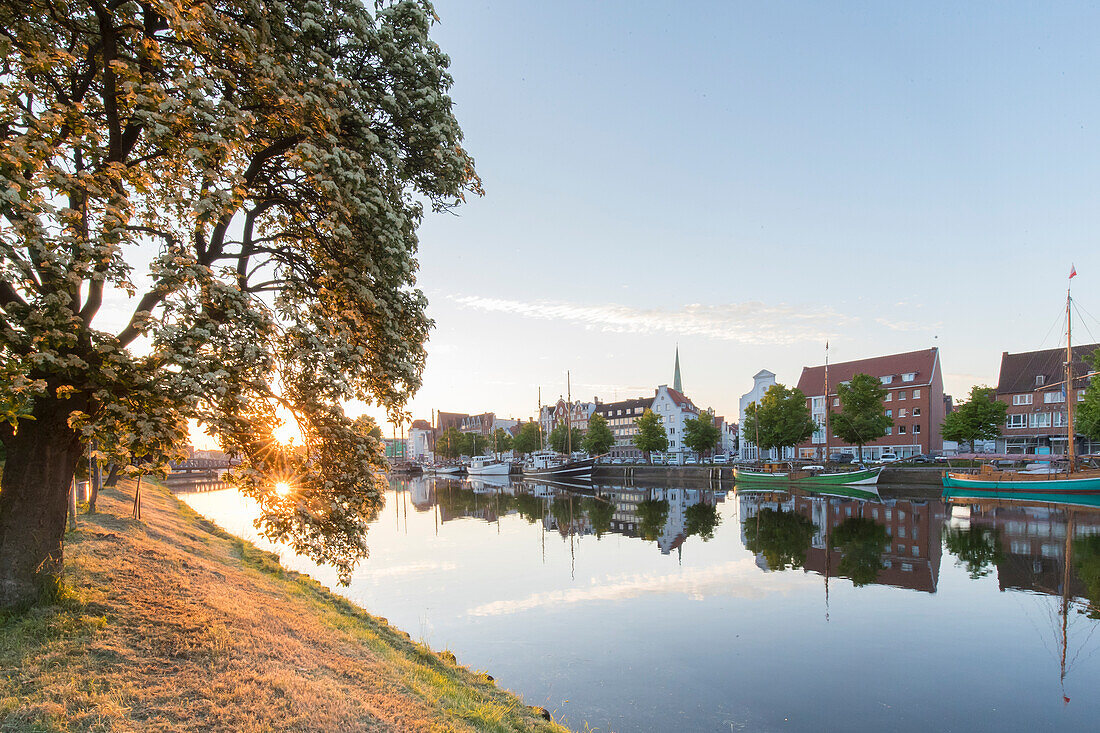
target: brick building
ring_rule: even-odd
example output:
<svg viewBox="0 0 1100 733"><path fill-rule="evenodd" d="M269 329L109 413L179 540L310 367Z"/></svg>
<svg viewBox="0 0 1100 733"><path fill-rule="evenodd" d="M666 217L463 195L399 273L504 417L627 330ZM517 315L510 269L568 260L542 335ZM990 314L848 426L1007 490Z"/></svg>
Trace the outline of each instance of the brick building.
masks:
<svg viewBox="0 0 1100 733"><path fill-rule="evenodd" d="M1011 354L1003 351L996 393L997 399L1007 404L1006 423L997 442L997 452L1004 453L1061 454L1066 452L1067 412L1065 381L1065 348ZM1074 383L1072 391L1078 401L1082 401L1089 380L1086 376L1091 370L1081 357L1100 348L1100 344L1078 346L1074 351ZM1077 440L1079 453L1092 452L1093 446L1079 436Z"/></svg>
<svg viewBox="0 0 1100 733"><path fill-rule="evenodd" d="M638 458L643 457L643 453L634 447L633 439L638 431L633 421L642 416L646 409L650 408L653 402L652 397L630 399L607 403L595 403L593 414L599 414L607 420L610 429L615 438L615 442L609 452L612 457L625 457Z"/></svg>
<svg viewBox="0 0 1100 733"><path fill-rule="evenodd" d="M865 373L879 379L885 391L884 412L895 421L885 436L864 444L864 460L876 460L884 452L892 452L902 457L943 451L942 433L945 405L938 348L889 355L828 365L829 395L825 395L825 366L804 367L797 386L806 396L812 417L819 425L824 427L826 410L840 411L840 402L837 396L837 387L859 373ZM818 460L825 459L825 431L822 427L807 441L797 446L797 457ZM858 455L858 446L844 443L833 433L828 440L828 452L842 452Z"/></svg>

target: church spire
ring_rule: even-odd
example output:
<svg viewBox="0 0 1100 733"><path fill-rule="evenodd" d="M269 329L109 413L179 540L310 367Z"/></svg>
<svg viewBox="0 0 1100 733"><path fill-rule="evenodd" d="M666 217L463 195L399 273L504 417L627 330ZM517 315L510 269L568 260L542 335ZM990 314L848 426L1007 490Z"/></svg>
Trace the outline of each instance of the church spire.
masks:
<svg viewBox="0 0 1100 733"><path fill-rule="evenodd" d="M675 366L673 384L673 388L679 392L683 391L682 385L678 349L678 345L676 349Z"/></svg>

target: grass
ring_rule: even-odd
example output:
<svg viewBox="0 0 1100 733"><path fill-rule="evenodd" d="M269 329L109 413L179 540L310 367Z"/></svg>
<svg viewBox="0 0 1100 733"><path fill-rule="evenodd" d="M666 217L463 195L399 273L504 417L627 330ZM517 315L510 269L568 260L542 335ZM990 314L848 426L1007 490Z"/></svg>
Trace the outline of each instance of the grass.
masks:
<svg viewBox="0 0 1100 733"><path fill-rule="evenodd" d="M143 484L143 522L128 519L134 484L123 480L116 489L101 491L98 514L80 516L80 527L66 537L65 580L54 603L17 616L0 617L0 731L401 731L562 731L512 694L497 687L490 676L463 668L449 651L437 653L307 577L282 567L273 555L220 530L160 487Z"/></svg>

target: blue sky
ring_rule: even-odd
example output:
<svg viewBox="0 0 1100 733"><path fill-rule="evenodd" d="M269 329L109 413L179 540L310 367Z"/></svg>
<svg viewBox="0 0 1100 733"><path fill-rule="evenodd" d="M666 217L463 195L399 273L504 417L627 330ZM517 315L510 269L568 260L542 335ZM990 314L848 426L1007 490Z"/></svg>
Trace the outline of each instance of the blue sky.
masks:
<svg viewBox="0 0 1100 733"><path fill-rule="evenodd" d="M805 365L821 363L826 338L833 362L939 345L947 390L961 397L973 383L994 383L1001 352L1052 347L1071 261L1076 263L1075 295L1086 312L1100 313L1093 283L1100 282L1097 256L1100 109L1097 92L1099 8L1081 5L914 3L480 3L439 0L435 38L451 57L456 109L487 194L451 215L429 215L421 231L421 280L435 320L424 387L413 405L416 418L438 409L526 416L534 412L538 384L546 399L564 391L564 370L572 370L575 396L611 398L641 395L671 380L673 351L679 342L686 391L700 404L731 415L756 370L767 367L791 384Z"/></svg>

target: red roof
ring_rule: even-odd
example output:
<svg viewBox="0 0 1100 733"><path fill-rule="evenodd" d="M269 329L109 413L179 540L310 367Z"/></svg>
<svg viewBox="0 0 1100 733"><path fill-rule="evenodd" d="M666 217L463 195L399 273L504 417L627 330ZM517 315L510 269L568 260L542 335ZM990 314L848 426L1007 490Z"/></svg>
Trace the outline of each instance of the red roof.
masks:
<svg viewBox="0 0 1100 733"><path fill-rule="evenodd" d="M668 393L673 400L678 405L689 405L694 408L698 409L690 399L677 390L670 387L666 387Z"/></svg>
<svg viewBox="0 0 1100 733"><path fill-rule="evenodd" d="M427 420L421 419L417 419L412 422L409 429L431 429L431 425Z"/></svg>
<svg viewBox="0 0 1100 733"><path fill-rule="evenodd" d="M892 376L896 378L891 386L918 386L931 383L937 366L938 348L932 348L923 350L889 355L833 364L829 364L829 382L830 394L835 394L837 385L850 380L856 373L866 373L876 377ZM806 396L821 396L824 392L824 365L810 367L804 367L797 386ZM911 382L901 382L901 374L915 373L915 379Z"/></svg>

